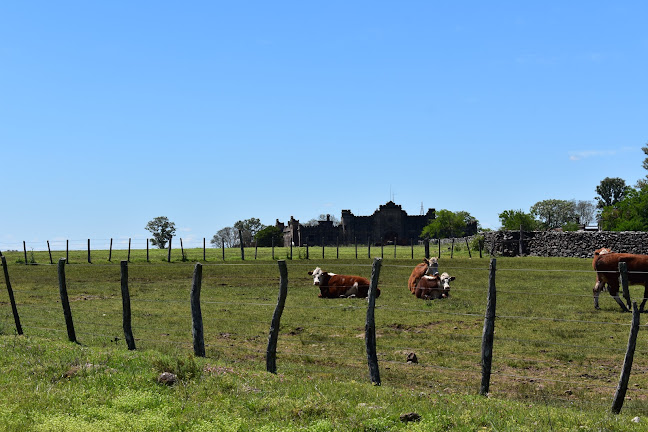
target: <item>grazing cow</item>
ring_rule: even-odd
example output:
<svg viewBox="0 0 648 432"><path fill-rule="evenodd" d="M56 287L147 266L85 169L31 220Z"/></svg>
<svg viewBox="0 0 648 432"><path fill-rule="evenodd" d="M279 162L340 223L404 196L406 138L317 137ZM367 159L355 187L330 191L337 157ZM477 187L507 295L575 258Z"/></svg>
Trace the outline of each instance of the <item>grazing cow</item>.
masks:
<svg viewBox="0 0 648 432"><path fill-rule="evenodd" d="M435 257L429 258L431 259L424 258L422 263L419 263L413 270L409 278L408 283L408 287L411 293L414 294L418 283L421 278L425 275L432 276L438 273L438 259Z"/></svg>
<svg viewBox="0 0 648 432"><path fill-rule="evenodd" d="M599 309L599 294L605 284L607 284L609 293L619 305L624 312L628 312L630 307L630 299L627 299L628 303L628 307L626 307L619 297L619 291L620 287L618 266L620 262L625 262L627 267L629 285L644 285L644 293L643 300L640 307L640 312L644 312L644 307L648 298L648 255L644 255L621 253L605 252L598 250L594 254L593 266L597 274L596 284L593 290L595 309Z"/></svg>
<svg viewBox="0 0 648 432"><path fill-rule="evenodd" d="M368 296L370 281L363 277L358 276L340 275L323 271L318 267L314 270L307 273L313 276L314 280L313 284L319 287L320 291L318 297L325 298L355 297L364 298ZM376 299L380 294L380 290L376 289Z"/></svg>
<svg viewBox="0 0 648 432"><path fill-rule="evenodd" d="M595 265L599 255L603 255L608 253L612 253L612 250L604 247L604 248L597 249L594 253L593 263L592 261L593 268L596 272L596 268ZM607 289L607 287L606 283L601 282L597 274L596 278L596 282L594 290L599 292L608 290Z"/></svg>
<svg viewBox="0 0 648 432"><path fill-rule="evenodd" d="M435 299L446 298L450 296L450 281L456 279L445 272L440 275L436 274L433 276L424 275L418 282L415 291L416 298L427 299Z"/></svg>

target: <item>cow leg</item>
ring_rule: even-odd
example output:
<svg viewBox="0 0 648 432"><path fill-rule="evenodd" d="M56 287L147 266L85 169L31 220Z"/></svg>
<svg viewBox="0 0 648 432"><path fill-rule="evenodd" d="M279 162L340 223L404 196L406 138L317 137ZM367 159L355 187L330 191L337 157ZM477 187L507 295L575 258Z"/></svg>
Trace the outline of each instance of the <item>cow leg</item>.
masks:
<svg viewBox="0 0 648 432"><path fill-rule="evenodd" d="M593 287L593 292L594 306L596 310L600 309L599 302L599 295L601 291L602 282L601 282L597 280L597 281L594 288Z"/></svg>
<svg viewBox="0 0 648 432"><path fill-rule="evenodd" d="M613 295L613 297L615 300L620 306L623 312L630 312L630 311L623 302L620 298L618 294L617 295Z"/></svg>
<svg viewBox="0 0 648 432"><path fill-rule="evenodd" d="M648 283L647 283L644 285L645 289L643 299L639 310L640 314L642 312L648 312L644 310L645 305L648 299Z"/></svg>

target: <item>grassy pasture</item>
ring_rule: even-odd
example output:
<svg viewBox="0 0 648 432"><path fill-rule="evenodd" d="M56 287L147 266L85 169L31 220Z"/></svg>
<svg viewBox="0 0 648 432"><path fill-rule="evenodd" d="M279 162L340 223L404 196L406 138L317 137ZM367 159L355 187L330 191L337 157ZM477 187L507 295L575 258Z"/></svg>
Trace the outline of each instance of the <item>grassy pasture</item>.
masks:
<svg viewBox="0 0 648 432"><path fill-rule="evenodd" d="M251 259L209 260L203 265L202 302L207 357L193 359L189 297L194 262L177 260L166 264L166 254L146 262L146 251L132 251L128 274L137 351L128 353L121 328L120 259L113 250L113 263L98 258L108 251L97 251L92 264L83 263L88 253L79 252L65 269L78 345L68 343L58 292L57 270L46 257L36 256L37 265L19 264L22 252L5 253L25 336L16 338L7 296L0 297L0 328L5 388L10 388L8 401L0 404L0 428L9 417L15 426L5 430L102 430L125 429L119 424L139 425L134 430L279 430L302 428L309 430L548 430L644 430L629 420L638 415L648 422L648 335L642 325L627 399L621 416L608 415L625 353L630 321L606 292L601 295L601 310L594 311L591 290L595 279L589 259L497 258L497 316L490 398L477 397L480 383L480 352L490 259L449 254L440 260L440 270L456 276L449 300L422 301L409 294L406 284L411 269L420 259L394 258L385 249L376 314L377 341L382 387L373 387L369 382L363 335L367 303L359 299L319 299L307 271L317 266L333 272L370 276L372 261L364 257L356 260L353 248L343 248L345 259L322 259L310 249L310 258L288 261L289 293L281 323L276 376L264 372L268 331L278 292L278 266L270 259ZM153 381L161 370L173 370L182 376L181 384L167 390ZM424 419L415 425L400 423L399 414L416 410ZM185 251L191 259L202 259L202 249ZM405 363L409 352L417 353L419 364ZM643 295L641 287L630 287L633 300ZM166 417L175 418L163 427L154 427ZM49 409L58 415L52 421L47 421ZM139 420L127 420L126 413Z"/></svg>

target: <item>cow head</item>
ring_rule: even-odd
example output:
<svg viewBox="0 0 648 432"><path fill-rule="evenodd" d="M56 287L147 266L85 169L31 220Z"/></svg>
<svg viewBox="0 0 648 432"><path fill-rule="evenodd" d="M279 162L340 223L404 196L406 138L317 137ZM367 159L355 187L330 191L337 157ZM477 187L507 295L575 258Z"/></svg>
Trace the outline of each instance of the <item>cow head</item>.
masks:
<svg viewBox="0 0 648 432"><path fill-rule="evenodd" d="M441 289L442 287L443 292L442 297L448 297L450 292L450 281L456 280L454 276L450 276L446 271L439 276L439 281Z"/></svg>
<svg viewBox="0 0 648 432"><path fill-rule="evenodd" d="M597 249L594 253L595 256L602 255L610 253L612 253L612 250L604 247L604 248Z"/></svg>
<svg viewBox="0 0 648 432"><path fill-rule="evenodd" d="M317 286L319 286L321 277L325 273L318 267L316 267L313 271L309 271L308 274L312 276L314 280L313 284Z"/></svg>
<svg viewBox="0 0 648 432"><path fill-rule="evenodd" d="M431 259L424 258L424 262L427 264L427 268L425 274L425 275L432 276L436 274L438 274L438 259L435 257L429 258Z"/></svg>

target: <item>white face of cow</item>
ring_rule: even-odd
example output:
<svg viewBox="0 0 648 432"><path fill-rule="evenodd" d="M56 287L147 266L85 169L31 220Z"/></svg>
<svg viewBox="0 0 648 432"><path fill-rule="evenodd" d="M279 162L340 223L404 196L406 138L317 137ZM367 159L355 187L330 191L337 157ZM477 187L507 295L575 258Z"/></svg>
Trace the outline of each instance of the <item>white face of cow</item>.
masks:
<svg viewBox="0 0 648 432"><path fill-rule="evenodd" d="M454 276L451 277L448 273L444 272L439 276L441 288L445 291L449 291L450 289L450 281L456 280Z"/></svg>
<svg viewBox="0 0 648 432"><path fill-rule="evenodd" d="M432 276L436 274L438 274L438 259L435 257L433 257L428 260L429 259L424 259L427 265L428 266L426 270L425 275Z"/></svg>
<svg viewBox="0 0 648 432"><path fill-rule="evenodd" d="M313 284L317 286L319 286L320 282L321 274L322 276L323 272L320 267L316 267L313 271L309 271L308 274L313 276L314 281Z"/></svg>

